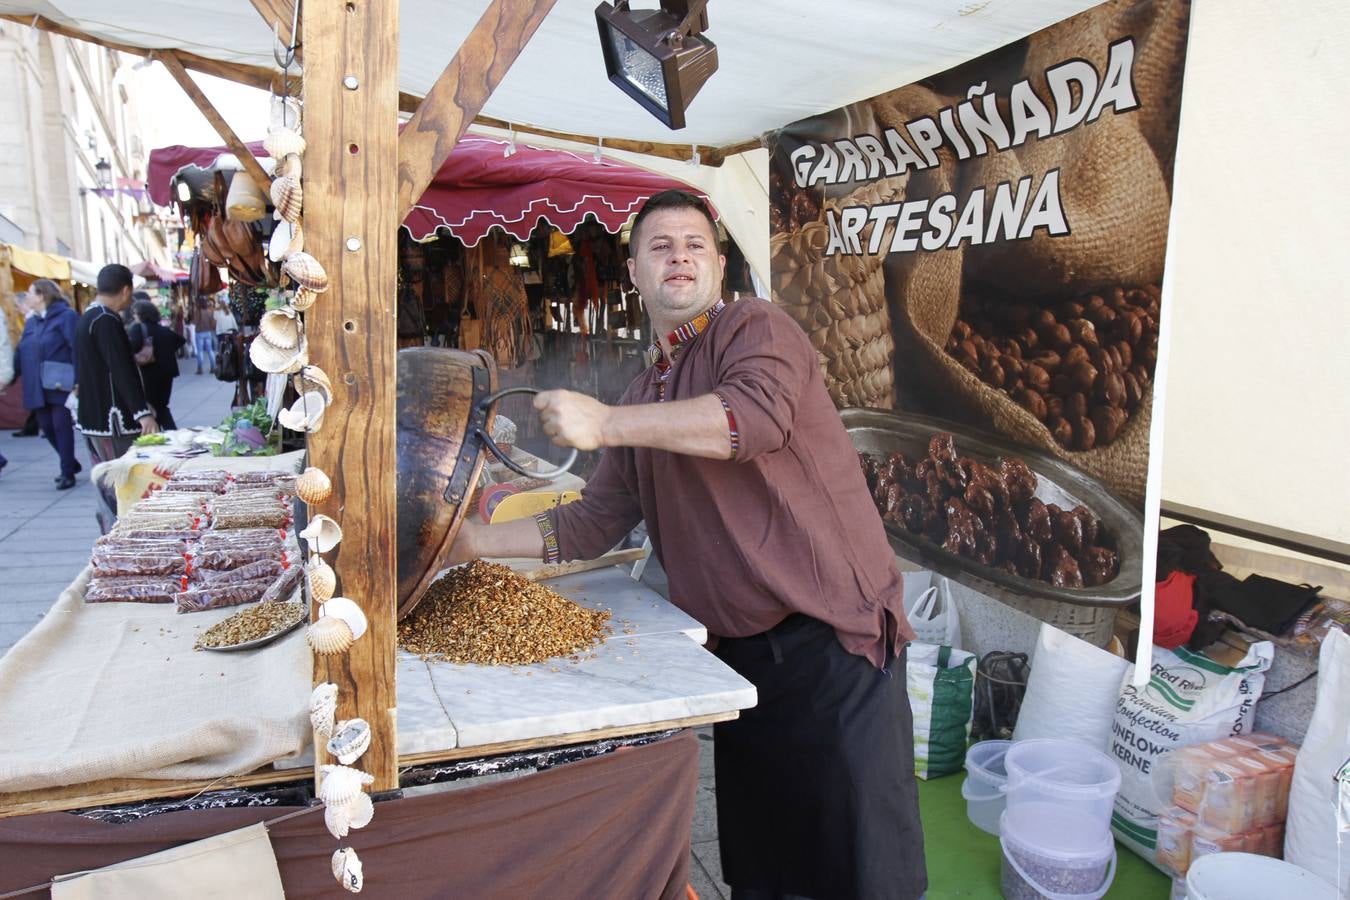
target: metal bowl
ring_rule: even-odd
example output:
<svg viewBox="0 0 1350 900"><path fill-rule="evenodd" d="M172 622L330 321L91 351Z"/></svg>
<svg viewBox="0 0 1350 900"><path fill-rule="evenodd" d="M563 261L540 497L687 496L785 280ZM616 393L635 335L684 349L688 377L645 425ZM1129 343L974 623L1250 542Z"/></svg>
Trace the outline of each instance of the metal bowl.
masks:
<svg viewBox="0 0 1350 900"><path fill-rule="evenodd" d="M1003 456L1021 458L1037 476L1036 498L1068 510L1082 503L1097 516L1104 533L1112 540L1120 561L1120 570L1112 580L1096 587L1066 588L1006 572L947 551L923 535L915 535L899 524L884 523L893 547L900 556L932 569L986 595L1010 599L1039 598L1083 606L1122 607L1137 601L1141 592L1143 520L1139 513L1119 499L1099 482L1061 460L1038 450L1018 446L991 434L934 417L861 408L843 408L840 416L858 452L885 455L898 451L917 459L926 455L930 436L939 431L953 434L958 452L995 468Z"/></svg>

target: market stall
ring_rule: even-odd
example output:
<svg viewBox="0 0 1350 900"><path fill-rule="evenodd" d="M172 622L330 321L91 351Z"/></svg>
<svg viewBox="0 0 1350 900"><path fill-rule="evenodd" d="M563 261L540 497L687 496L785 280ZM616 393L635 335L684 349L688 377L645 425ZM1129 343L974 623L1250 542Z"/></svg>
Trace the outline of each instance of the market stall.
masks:
<svg viewBox="0 0 1350 900"><path fill-rule="evenodd" d="M728 90L705 94L685 145L616 99L600 78L573 103L543 89L559 59L570 59L590 12L497 1L472 28L477 9L447 14L466 46L441 76L432 38L405 19L400 43L392 10L305 11L304 238L328 289L302 317L310 362L333 373L337 390L310 442L310 463L331 475L332 495L309 505L342 521L343 545L333 562L345 594L361 599L371 626L343 657L318 659L317 682L337 684L343 715L359 714L371 725L371 749L361 762L378 791L396 789L401 754L427 740L446 744L447 725L411 686L427 678L443 702L446 673L395 652L402 517L397 514L395 234L476 115L504 141L520 122L569 127L544 136L576 153L643 154L689 170L727 217L740 221L751 266L810 335L838 406L873 407L844 413L897 554L938 597L957 598L965 626L931 601L933 643L984 651L977 634L1006 651L1036 650L1032 669L1042 681L1066 659L1072 695L1047 693L1021 676L1031 714L1019 723L1024 740L1097 725L1112 755L1099 781L1134 780L1090 831L1105 842L1087 849L1094 888L1116 853L1109 827L1158 867L1157 842L1169 827L1191 853L1195 823L1145 802L1138 776L1173 749L1219 743L1214 721L1236 734L1251 731L1272 654L1268 642L1247 642L1223 659L1154 645L1161 440L1171 289L1173 175L1204 165L1203 143L1178 151L1181 84L1191 4L1042 3L1019 8L905 5L876 30L862 17L764 19L740 8L719 11ZM1247 793L1211 849L1271 851L1279 820L1254 796L1278 797L1288 771L1327 792L1327 740L1314 761L1293 766L1289 747L1275 740L1205 749L1217 761L1271 753L1269 766L1234 779ZM258 20L243 9L215 18L211 35L191 22L165 52L176 63L272 85L267 38ZM516 683L542 676L491 673L464 690L509 700L519 714L504 721L448 718L463 752L482 752L490 740L588 723L562 683L537 710ZM1219 711L1170 747L1131 748L1132 726L1157 711L1132 698L1148 690L1181 708ZM130 48L163 47L145 13L124 9L116 38ZM1327 825L1299 826L1291 799L1289 846L1302 861L1326 862L1292 834L1312 827L1325 850ZM712 170L742 155L759 160L748 179L718 179ZM1137 631L1135 669L1100 648ZM438 486L462 506L479 471ZM1185 670L1214 674L1221 698L1199 693ZM75 17L43 27L101 33L100 25ZM415 114L399 138L387 126L397 105ZM1338 630L1327 630L1325 665L1336 663ZM847 47L848 65L818 52L820 46ZM299 269L289 277L313 294L323 289ZM398 44L405 71L397 84L389 48ZM930 669L956 669L950 653L935 653ZM1045 619L1058 626L1009 647ZM753 39L771 42L772 55L751 51ZM316 764L329 760L325 743L314 741ZM252 155L236 139L230 146L246 165ZM495 59L487 77L470 60Z"/></svg>

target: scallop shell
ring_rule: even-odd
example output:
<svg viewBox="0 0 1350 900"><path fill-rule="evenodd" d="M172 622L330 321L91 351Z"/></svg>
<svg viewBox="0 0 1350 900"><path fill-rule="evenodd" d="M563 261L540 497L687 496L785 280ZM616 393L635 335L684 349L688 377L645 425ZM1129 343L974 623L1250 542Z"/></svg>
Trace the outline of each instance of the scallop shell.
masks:
<svg viewBox="0 0 1350 900"><path fill-rule="evenodd" d="M346 837L350 831L351 821L350 808L345 804L335 804L326 806L324 814L325 825L333 836L340 840Z"/></svg>
<svg viewBox="0 0 1350 900"><path fill-rule="evenodd" d="M360 893L364 885L362 864L354 848L347 847L335 851L332 857L332 871L335 878L344 889L353 893Z"/></svg>
<svg viewBox="0 0 1350 900"><path fill-rule="evenodd" d="M367 618L360 606L350 599L345 597L335 597L320 605L319 612L320 617L333 617L343 620L350 628L353 641L358 639L366 632L368 624Z"/></svg>
<svg viewBox="0 0 1350 900"><path fill-rule="evenodd" d="M336 586L336 575L331 566L316 555L306 565L306 569L310 582L310 590L312 600L319 603L325 602L333 596Z"/></svg>
<svg viewBox="0 0 1350 900"><path fill-rule="evenodd" d="M301 215L303 199L303 191L300 179L297 175L287 174L274 179L271 185L270 192L271 199L279 217L283 220L293 223L298 221Z"/></svg>
<svg viewBox="0 0 1350 900"><path fill-rule="evenodd" d="M347 804L361 794L363 786L373 784L374 776L361 770L342 765L325 764L319 767L322 778L319 790L319 798L329 807Z"/></svg>
<svg viewBox="0 0 1350 900"><path fill-rule="evenodd" d="M268 155L277 160L281 160L290 155L294 154L299 155L304 153L306 148L306 141L299 133L292 129L283 127L271 129L263 141L264 148Z"/></svg>
<svg viewBox="0 0 1350 900"><path fill-rule="evenodd" d="M369 794L363 792L344 805L349 817L350 827L354 829L360 829L366 827L373 819L374 810L373 801Z"/></svg>
<svg viewBox="0 0 1350 900"><path fill-rule="evenodd" d="M297 371L308 363L307 342L302 334L299 339L297 345L290 348L279 347L260 333L250 343L249 352L250 358L257 368L270 374L279 374Z"/></svg>
<svg viewBox="0 0 1350 900"><path fill-rule="evenodd" d="M282 425L291 430L312 433L316 432L321 428L324 414L327 404L322 393L314 390L302 394L290 407L279 412L277 419Z"/></svg>
<svg viewBox="0 0 1350 900"><path fill-rule="evenodd" d="M310 391L316 391L322 394L326 403L331 405L333 396L331 381L322 369L314 365L306 365L293 379L293 383L298 393L304 393Z"/></svg>
<svg viewBox="0 0 1350 900"><path fill-rule="evenodd" d="M371 727L362 717L338 722L331 737L327 744L327 749L330 754L336 757L341 764L348 765L357 759L369 748L371 741Z"/></svg>
<svg viewBox="0 0 1350 900"><path fill-rule="evenodd" d="M302 251L291 255L282 266L283 273L295 280L299 285L317 293L322 293L328 289L329 281L326 272L321 264L311 255Z"/></svg>
<svg viewBox="0 0 1350 900"><path fill-rule="evenodd" d="M291 300L292 307L301 312L307 311L318 299L319 293L303 287L299 287L295 292Z"/></svg>
<svg viewBox="0 0 1350 900"><path fill-rule="evenodd" d="M308 543L311 552L325 553L336 547L342 538L342 530L336 521L326 515L320 514L312 518L304 530L299 533L299 537L304 538Z"/></svg>
<svg viewBox="0 0 1350 900"><path fill-rule="evenodd" d="M273 262L281 262L288 256L293 237L293 229L297 227L286 221L282 220L275 227L269 240L268 249L268 258Z"/></svg>
<svg viewBox="0 0 1350 900"><path fill-rule="evenodd" d="M322 655L331 655L343 652L349 648L353 641L352 630L342 619L335 617L323 617L308 626L306 638L313 652Z"/></svg>
<svg viewBox="0 0 1350 900"><path fill-rule="evenodd" d="M305 502L311 504L321 503L332 494L332 481L321 469L314 467L307 467L296 479L296 493Z"/></svg>
<svg viewBox="0 0 1350 900"><path fill-rule="evenodd" d="M302 333L297 311L288 305L265 312L261 318L259 325L260 334L273 346L292 351L299 344Z"/></svg>
<svg viewBox="0 0 1350 900"><path fill-rule="evenodd" d="M337 700L338 688L336 684L325 682L315 686L310 699L310 719L313 730L320 736L325 737L331 735L333 731Z"/></svg>

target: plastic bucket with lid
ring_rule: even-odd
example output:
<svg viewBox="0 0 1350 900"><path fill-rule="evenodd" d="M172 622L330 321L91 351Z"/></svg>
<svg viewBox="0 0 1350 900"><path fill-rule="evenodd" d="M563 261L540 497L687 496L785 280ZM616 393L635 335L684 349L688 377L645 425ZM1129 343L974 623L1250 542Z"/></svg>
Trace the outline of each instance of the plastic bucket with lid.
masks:
<svg viewBox="0 0 1350 900"><path fill-rule="evenodd" d="M1007 777L1004 761L1007 751L1013 742L1004 740L990 740L974 744L967 751L965 763L968 775L962 786L962 796L967 800L967 814L971 822L985 832L995 835L999 834L999 820L1005 808L1005 788Z"/></svg>
<svg viewBox="0 0 1350 900"><path fill-rule="evenodd" d="M1222 852L1201 857L1190 866L1186 878L1186 897L1190 900L1267 900L1296 897L1300 900L1337 900L1335 887L1307 870L1286 861L1240 852Z"/></svg>
<svg viewBox="0 0 1350 900"><path fill-rule="evenodd" d="M1004 758L1007 774L1007 808L1011 810L1022 804L1053 804L1068 813L1080 812L1092 822L1095 836L1108 831L1115 797L1121 784L1121 772L1116 762L1104 753L1074 742L1050 739L1015 741Z"/></svg>
<svg viewBox="0 0 1350 900"><path fill-rule="evenodd" d="M1001 888L1004 900L1099 900L1112 885L1116 867L1116 849L1114 839L1109 830L1104 833L1094 827L1089 816L1073 810L1065 811L1054 803L1029 803L1005 811L1000 821L1000 839L1003 850Z"/></svg>

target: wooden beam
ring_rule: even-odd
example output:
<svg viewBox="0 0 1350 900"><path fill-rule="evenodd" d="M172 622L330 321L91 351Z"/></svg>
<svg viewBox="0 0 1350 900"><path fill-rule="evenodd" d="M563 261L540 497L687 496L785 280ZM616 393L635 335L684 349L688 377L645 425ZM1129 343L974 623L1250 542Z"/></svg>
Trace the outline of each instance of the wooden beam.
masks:
<svg viewBox="0 0 1350 900"><path fill-rule="evenodd" d="M282 81L280 73L271 69L216 60L179 50L174 50L180 62L188 69L266 90L280 93ZM12 14L0 14L0 18L69 38L86 42L136 56L151 57L157 51L153 48L145 48L102 39L81 31L60 24L41 16L24 16ZM290 81L292 93L298 92L300 88L300 78L293 75Z"/></svg>
<svg viewBox="0 0 1350 900"><path fill-rule="evenodd" d="M397 210L400 223L412 209L439 169L552 7L556 0L493 0L487 8L406 126L398 141L398 179Z"/></svg>
<svg viewBox="0 0 1350 900"><path fill-rule="evenodd" d="M262 18L270 31L279 24L279 35L282 42L288 45L292 44L292 24L295 18L295 0L250 0L252 5ZM298 50L296 60L300 58Z"/></svg>
<svg viewBox="0 0 1350 900"><path fill-rule="evenodd" d="M238 159L259 189L265 193L271 182L270 177L249 149L228 124L188 73L175 51L163 50L155 52L154 57L160 61L201 112Z"/></svg>
<svg viewBox="0 0 1350 900"><path fill-rule="evenodd" d="M396 274L400 217L397 204L398 3L361 0L354 3L311 3L304 7L302 40L310 50L304 72L305 191L304 220L306 249L326 268L331 286L305 316L310 360L329 374L336 390L320 431L309 437L310 464L330 475L334 494L312 511L327 513L340 523L345 537L329 558L339 576L339 593L360 604L369 621L369 631L344 654L316 658L315 679L338 685L338 718L364 717L372 729L371 747L355 764L375 776L374 791L397 789L396 710ZM332 762L321 740L316 742L316 765Z"/></svg>

